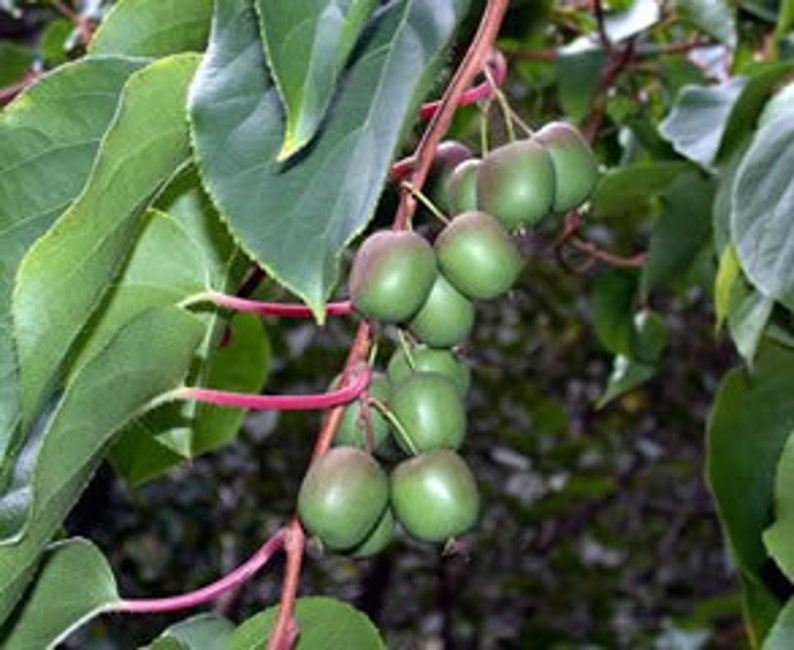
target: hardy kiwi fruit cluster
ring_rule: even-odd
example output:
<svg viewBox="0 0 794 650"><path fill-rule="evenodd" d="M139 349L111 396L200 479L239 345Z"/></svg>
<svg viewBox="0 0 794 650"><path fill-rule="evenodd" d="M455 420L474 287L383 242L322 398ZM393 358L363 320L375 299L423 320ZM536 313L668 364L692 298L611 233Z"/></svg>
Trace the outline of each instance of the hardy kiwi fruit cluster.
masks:
<svg viewBox="0 0 794 650"><path fill-rule="evenodd" d="M455 350L469 336L475 320L474 302L502 297L515 283L524 264L510 232L536 225L544 216L575 209L590 196L598 176L596 160L580 132L563 122L550 123L530 137L497 147L478 160L462 143L446 142L439 147L431 173L431 196L452 218L431 243L415 231L378 231L365 240L355 256L349 278L349 295L357 311L366 319L407 329L418 344L397 350L384 373L374 373L365 404L360 400L347 406L332 449L312 464L299 491L298 512L304 527L329 549L366 557L379 551L391 541L397 523L415 540L432 543L446 542L468 531L478 520L480 500L475 478L458 451L465 439L467 425L464 401L470 382L470 372ZM388 476L377 457L394 465ZM395 462L395 452L409 457Z"/></svg>

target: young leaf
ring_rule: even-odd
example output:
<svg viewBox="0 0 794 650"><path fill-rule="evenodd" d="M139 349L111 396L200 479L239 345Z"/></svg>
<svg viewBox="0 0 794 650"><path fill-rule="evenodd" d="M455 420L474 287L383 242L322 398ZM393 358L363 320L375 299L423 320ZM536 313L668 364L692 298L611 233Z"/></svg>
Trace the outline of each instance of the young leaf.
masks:
<svg viewBox="0 0 794 650"><path fill-rule="evenodd" d="M656 372L656 367L643 363L634 361L627 356L621 354L614 357L612 371L603 394L596 404L596 409L601 409L611 402L651 379Z"/></svg>
<svg viewBox="0 0 794 650"><path fill-rule="evenodd" d="M314 650L320 648L354 648L358 650L386 650L377 630L370 621L367 616L345 603L327 597L306 597L296 600L295 617L301 631L293 650ZM224 650L259 650L264 646L274 624L278 611L278 607L270 607L262 613L248 620L235 631Z"/></svg>
<svg viewBox="0 0 794 650"><path fill-rule="evenodd" d="M13 281L19 263L27 250L52 224L77 196L89 174L102 135L113 117L123 85L131 74L145 65L147 61L119 58L85 59L65 66L39 80L0 113L0 194L3 198L0 202L0 454L0 467L13 455L14 439L20 412L17 367L12 338L11 297Z"/></svg>
<svg viewBox="0 0 794 650"><path fill-rule="evenodd" d="M284 160L306 145L315 134L326 111L340 74L367 20L376 4L376 0L350 0L344 3L327 0L304 0L289 2L278 0L256 0L269 70L279 90L286 112L286 129L282 146L277 158Z"/></svg>
<svg viewBox="0 0 794 650"><path fill-rule="evenodd" d="M92 172L84 191L58 223L33 245L20 265L13 297L14 334L19 358L23 426L29 426L36 412L52 388L69 348L97 306L128 253L130 245L140 231L142 214L155 195L188 159L190 150L184 107L187 88L200 58L188 53L160 60L133 75L125 86L115 120L105 136Z"/></svg>
<svg viewBox="0 0 794 650"><path fill-rule="evenodd" d="M791 182L791 171L794 167L794 110L790 106L788 111L769 121L759 129L737 173L732 201L731 229L741 264L750 282L768 297L780 301L790 309L794 309L794 275L791 271L794 266L794 230L791 226L791 216L794 212L794 186Z"/></svg>
<svg viewBox="0 0 794 650"><path fill-rule="evenodd" d="M775 471L785 443L794 427L794 401L790 397L794 391L794 352L774 344L765 344L760 350L752 376L741 370L732 370L722 382L709 419L707 441L707 478L716 502L718 513L737 564L755 580L760 580L760 571L767 558L761 535L769 523L773 511Z"/></svg>
<svg viewBox="0 0 794 650"><path fill-rule="evenodd" d="M443 51L466 7L463 1L439 3L429 0L398 0L380 15L350 68L326 122L310 151L285 165L274 160L282 143L283 123L278 94L268 78L251 0L235 0L217 4L210 46L190 91L190 110L195 149L204 181L242 247L268 272L312 307L318 320L324 319L324 304L337 279L338 258L344 246L365 227L372 214L401 133L432 78Z"/></svg>
<svg viewBox="0 0 794 650"><path fill-rule="evenodd" d="M52 648L83 623L119 601L116 583L109 565L99 549L87 540L76 538L54 544L48 550L35 577L35 581L16 610L13 617L0 632L0 645L5 648L30 649Z"/></svg>
<svg viewBox="0 0 794 650"><path fill-rule="evenodd" d="M95 469L113 436L134 417L152 407L154 401L181 384L189 368L197 346L204 333L204 328L196 317L175 307L161 307L143 313L118 332L104 350L83 367L71 380L50 417L44 419L39 435L28 440L9 488L0 500L0 512L5 544L0 546L0 621L4 621L19 598L44 548L58 529Z"/></svg>
<svg viewBox="0 0 794 650"><path fill-rule="evenodd" d="M229 620L214 614L202 614L190 618L173 625L166 630L146 648L141 650L224 650L226 643L234 631L234 626Z"/></svg>
<svg viewBox="0 0 794 650"><path fill-rule="evenodd" d="M213 4L211 0L122 0L115 4L105 17L93 37L89 46L89 54L118 54L138 56L162 57L186 51L200 52L205 49L209 32Z"/></svg>

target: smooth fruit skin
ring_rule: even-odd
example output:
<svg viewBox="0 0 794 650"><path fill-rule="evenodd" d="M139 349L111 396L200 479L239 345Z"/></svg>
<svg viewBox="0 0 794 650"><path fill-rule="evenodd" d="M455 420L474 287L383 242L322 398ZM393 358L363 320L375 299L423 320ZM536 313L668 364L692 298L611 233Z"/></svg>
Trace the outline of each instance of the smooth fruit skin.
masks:
<svg viewBox="0 0 794 650"><path fill-rule="evenodd" d="M581 205L592 194L599 176L597 161L588 143L577 129L563 122L553 122L548 124L535 134L535 140L543 146L552 158L556 180L553 207L554 212L566 212Z"/></svg>
<svg viewBox="0 0 794 650"><path fill-rule="evenodd" d="M380 231L366 240L356 254L350 274L348 286L349 294L356 309L367 318L389 322L402 322L410 318L421 306L427 298L436 276L436 259L432 248L424 238L411 231Z"/></svg>
<svg viewBox="0 0 794 650"><path fill-rule="evenodd" d="M393 471L390 478L392 507L396 517L408 533L417 540L428 542L442 542L466 532L477 522L480 509L480 499L474 476L460 456L448 450L437 450L402 462Z"/></svg>
<svg viewBox="0 0 794 650"><path fill-rule="evenodd" d="M477 176L482 160L476 159L470 159L462 162L457 166L446 181L445 190L445 203L450 214L456 214L477 209Z"/></svg>
<svg viewBox="0 0 794 650"><path fill-rule="evenodd" d="M396 387L389 406L403 427L417 452L421 452L441 448L458 449L463 442L466 431L466 415L462 395L453 381L444 375L433 373L414 373ZM406 452L412 451L400 435L395 435L398 445Z"/></svg>
<svg viewBox="0 0 794 650"><path fill-rule="evenodd" d="M451 347L467 338L473 328L475 317L475 311L472 303L439 273L424 304L409 323L410 329L419 340L429 346L437 348Z"/></svg>
<svg viewBox="0 0 794 650"><path fill-rule="evenodd" d="M518 277L524 263L513 241L497 220L484 212L468 212L456 217L441 233L435 243L439 266L444 276L460 291L469 298L486 300L496 298L510 289Z"/></svg>
<svg viewBox="0 0 794 650"><path fill-rule="evenodd" d="M387 477L376 461L367 453L351 447L338 447L332 449L312 463L302 483L298 497L298 514L304 526L312 535L316 535L328 548L340 550L349 549L362 542L379 520L387 505L389 497L389 486Z"/></svg>
<svg viewBox="0 0 794 650"><path fill-rule="evenodd" d="M362 558L369 557L378 553L386 547L392 540L394 536L394 528L395 522L391 509L387 507L372 531L369 532L362 542L351 550L352 557Z"/></svg>
<svg viewBox="0 0 794 650"><path fill-rule="evenodd" d="M446 185L454 170L464 161L473 157L473 152L465 145L455 140L449 140L440 143L436 150L425 187L425 192L432 202L444 211L448 211L450 208L446 200Z"/></svg>
<svg viewBox="0 0 794 650"><path fill-rule="evenodd" d="M552 208L555 195L555 174L551 156L536 140L520 140L494 149L484 157L477 175L477 201L478 209L493 215L509 230L538 223Z"/></svg>
<svg viewBox="0 0 794 650"><path fill-rule="evenodd" d="M395 352L389 362L387 370L390 379L393 385L397 385L416 372L434 372L446 376L454 382L461 394L465 395L471 385L471 370L456 354L449 350L430 348L422 346L414 348L410 353L415 367L413 369L409 363L404 351L400 350Z"/></svg>
<svg viewBox="0 0 794 650"><path fill-rule="evenodd" d="M366 424L361 414L362 406L360 401L356 400L345 408L339 427L333 441L334 446L348 446L366 450L367 438L367 429ZM383 451L389 441L390 426L383 414L376 407L370 407L369 411L372 425L373 452ZM389 401L392 391L391 384L387 376L382 373L374 373L368 388L369 395L385 403ZM332 383L336 385L336 380Z"/></svg>

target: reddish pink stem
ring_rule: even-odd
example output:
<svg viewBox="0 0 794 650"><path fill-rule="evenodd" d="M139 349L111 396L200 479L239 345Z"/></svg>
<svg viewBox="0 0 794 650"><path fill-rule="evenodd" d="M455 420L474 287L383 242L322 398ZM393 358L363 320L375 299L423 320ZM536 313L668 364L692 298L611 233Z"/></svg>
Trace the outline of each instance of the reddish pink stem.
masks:
<svg viewBox="0 0 794 650"><path fill-rule="evenodd" d="M227 575L215 582L198 590L182 595L157 599L133 599L123 600L112 607L110 611L120 613L158 613L174 611L191 608L216 599L224 593L243 584L262 568L269 561L273 555L284 547L286 536L286 529L282 528L269 538L254 555Z"/></svg>
<svg viewBox="0 0 794 650"><path fill-rule="evenodd" d="M311 318L313 314L310 308L302 304L288 304L272 302L260 302L212 291L207 294L208 298L216 305L243 312L249 312L264 315L298 318ZM351 301L343 301L326 304L326 315L350 315L354 310Z"/></svg>
<svg viewBox="0 0 794 650"><path fill-rule="evenodd" d="M371 373L368 367L364 365L359 368L353 376L353 381L342 388L321 394L297 395L257 395L191 387L181 389L174 394L177 399L194 400L201 402L233 407L261 410L322 410L349 403L360 395L369 385Z"/></svg>

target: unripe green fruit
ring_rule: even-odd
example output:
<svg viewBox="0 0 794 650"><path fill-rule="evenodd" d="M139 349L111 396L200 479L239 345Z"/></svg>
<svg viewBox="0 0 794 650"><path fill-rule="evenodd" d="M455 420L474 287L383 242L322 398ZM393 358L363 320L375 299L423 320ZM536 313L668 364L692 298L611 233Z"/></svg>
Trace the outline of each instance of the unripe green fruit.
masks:
<svg viewBox="0 0 794 650"><path fill-rule="evenodd" d="M512 287L521 270L523 263L517 248L508 234L494 218L484 212L469 212L458 216L442 231L435 243L439 266L444 276L462 293L472 299L491 299L503 294Z"/></svg>
<svg viewBox="0 0 794 650"><path fill-rule="evenodd" d="M432 247L418 234L408 231L381 231L368 238L356 254L350 274L348 286L351 299L357 310L367 318L391 322L402 322L410 318L421 306L427 298L436 276L436 262Z"/></svg>
<svg viewBox="0 0 794 650"><path fill-rule="evenodd" d="M477 209L477 177L479 168L482 160L476 159L468 159L459 164L450 175L445 185L445 202L448 210L452 215Z"/></svg>
<svg viewBox="0 0 794 650"><path fill-rule="evenodd" d="M298 498L298 513L304 527L312 534L317 536L328 548L340 550L349 549L362 542L378 521L386 508L389 496L388 478L378 464L369 454L351 447L338 447L331 450L313 462L302 483Z"/></svg>
<svg viewBox="0 0 794 650"><path fill-rule="evenodd" d="M362 413L362 405L359 399L345 408L339 427L333 441L334 446L346 446L367 449L367 426ZM372 427L373 451L382 451L388 443L390 427L388 421L377 408L370 407L369 410ZM389 379L382 373L374 373L368 388L369 395L385 403L389 400L391 393L391 385ZM331 385L336 386L337 380Z"/></svg>
<svg viewBox="0 0 794 650"><path fill-rule="evenodd" d="M565 212L581 205L592 193L598 179L598 169L597 162L588 143L577 129L563 122L553 122L548 124L535 134L534 139L544 147L552 159L556 179L553 206L554 212Z"/></svg>
<svg viewBox="0 0 794 650"><path fill-rule="evenodd" d="M457 449L463 442L466 431L466 415L462 395L453 381L444 375L433 373L414 373L396 387L390 403L390 408L403 427L413 446L413 450L400 435L395 435L398 445L405 451L409 453L413 451L421 452L441 448Z"/></svg>
<svg viewBox="0 0 794 650"><path fill-rule="evenodd" d="M390 478L392 507L396 517L411 536L420 541L433 542L442 542L468 531L477 521L480 508L480 499L475 480L467 465L456 453L446 450L437 450L402 462L393 471Z"/></svg>
<svg viewBox="0 0 794 650"><path fill-rule="evenodd" d="M539 143L533 140L519 140L490 151L484 158L477 174L477 208L492 215L508 229L516 228L537 223L551 210L555 195L555 176L552 158Z"/></svg>
<svg viewBox="0 0 794 650"><path fill-rule="evenodd" d="M436 150L425 186L425 193L431 200L435 204L444 211L449 211L449 206L446 200L446 185L451 175L458 165L473 156L472 151L465 145L456 141L450 140L440 143Z"/></svg>
<svg viewBox="0 0 794 650"><path fill-rule="evenodd" d="M465 339L469 334L474 324L474 305L440 274L438 274L431 290L424 304L409 323L410 329L420 341L432 347L451 347Z"/></svg>
<svg viewBox="0 0 794 650"><path fill-rule="evenodd" d="M415 367L413 369L409 363L405 353L400 349L393 355L388 365L388 375L393 385L397 385L416 372L433 372L446 376L454 382L462 395L465 395L469 388L471 381L471 370L459 357L449 350L424 347L416 347L410 353Z"/></svg>
<svg viewBox="0 0 794 650"><path fill-rule="evenodd" d="M376 554L385 548L392 540L394 536L394 517L390 508L387 507L372 531L368 533L364 540L358 545L352 549L351 555L359 558L368 557Z"/></svg>

